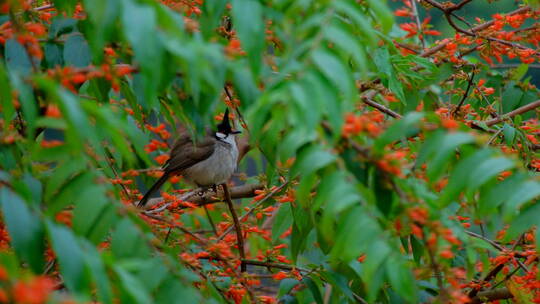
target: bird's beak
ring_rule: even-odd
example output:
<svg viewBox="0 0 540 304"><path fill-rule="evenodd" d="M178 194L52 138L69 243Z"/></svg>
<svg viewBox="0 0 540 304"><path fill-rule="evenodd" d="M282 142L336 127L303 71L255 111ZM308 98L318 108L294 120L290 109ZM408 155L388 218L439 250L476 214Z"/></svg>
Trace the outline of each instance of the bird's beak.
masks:
<svg viewBox="0 0 540 304"><path fill-rule="evenodd" d="M237 130L236 131L232 131L231 134L238 134L243 133L241 131Z"/></svg>

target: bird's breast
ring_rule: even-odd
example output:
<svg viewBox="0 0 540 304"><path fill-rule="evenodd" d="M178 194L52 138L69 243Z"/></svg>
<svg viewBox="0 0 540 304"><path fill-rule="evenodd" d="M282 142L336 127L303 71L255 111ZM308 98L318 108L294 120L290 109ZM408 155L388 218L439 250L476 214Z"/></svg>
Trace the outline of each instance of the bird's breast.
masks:
<svg viewBox="0 0 540 304"><path fill-rule="evenodd" d="M217 142L214 151L210 157L184 170L183 175L186 180L187 181L198 186L210 186L224 183L229 179L236 169L238 157L238 150L235 144L223 143Z"/></svg>

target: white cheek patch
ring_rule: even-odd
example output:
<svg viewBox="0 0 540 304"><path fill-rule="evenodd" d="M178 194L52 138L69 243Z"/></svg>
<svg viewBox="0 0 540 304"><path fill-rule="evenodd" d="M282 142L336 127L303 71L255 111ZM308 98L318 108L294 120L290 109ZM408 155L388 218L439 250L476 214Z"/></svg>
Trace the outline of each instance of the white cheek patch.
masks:
<svg viewBox="0 0 540 304"><path fill-rule="evenodd" d="M223 139L227 138L227 135L223 133L219 132L216 132L216 137L220 139Z"/></svg>

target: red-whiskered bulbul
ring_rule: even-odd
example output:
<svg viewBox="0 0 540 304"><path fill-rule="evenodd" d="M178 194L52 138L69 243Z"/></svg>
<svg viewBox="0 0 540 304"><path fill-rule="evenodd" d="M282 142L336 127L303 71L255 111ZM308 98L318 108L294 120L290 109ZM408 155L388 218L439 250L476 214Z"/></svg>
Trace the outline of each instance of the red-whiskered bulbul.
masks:
<svg viewBox="0 0 540 304"><path fill-rule="evenodd" d="M140 207L144 206L152 194L159 189L171 176L180 175L189 183L201 187L206 187L218 185L227 182L236 169L238 158L238 150L235 137L241 131L233 131L229 119L229 112L227 108L222 122L218 124L216 132L208 132L206 136L195 143L188 132L183 132L175 143L170 153L169 159L162 168L163 174L146 193L137 205Z"/></svg>

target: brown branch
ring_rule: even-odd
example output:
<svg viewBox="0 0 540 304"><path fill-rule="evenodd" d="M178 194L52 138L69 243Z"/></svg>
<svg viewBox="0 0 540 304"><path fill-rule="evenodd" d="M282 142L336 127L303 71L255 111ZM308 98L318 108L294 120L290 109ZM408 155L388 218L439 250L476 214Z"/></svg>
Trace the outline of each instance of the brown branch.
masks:
<svg viewBox="0 0 540 304"><path fill-rule="evenodd" d="M278 263L261 261L257 260L244 259L243 262L246 264L260 266L271 268L276 268L286 270L298 270L304 272L310 272L311 270L306 269L302 268L292 265L282 264Z"/></svg>
<svg viewBox="0 0 540 304"><path fill-rule="evenodd" d="M453 6L447 9L450 11L453 11L461 9L461 8L473 0L464 0L460 2L461 3L456 4Z"/></svg>
<svg viewBox="0 0 540 304"><path fill-rule="evenodd" d="M34 11L40 11L49 9L54 8L54 5L53 4L50 4L41 6L37 7L31 9Z"/></svg>
<svg viewBox="0 0 540 304"><path fill-rule="evenodd" d="M517 115L519 115L535 109L536 108L540 107L540 100L538 100L533 102L519 108L493 119L484 122L488 127L494 125L503 121L508 118L511 118Z"/></svg>
<svg viewBox="0 0 540 304"><path fill-rule="evenodd" d="M465 92L461 99L456 108L453 112L453 115L455 115L459 113L461 107L468 96L475 76L474 67L472 71L471 70L471 75L468 80L468 84Z"/></svg>
<svg viewBox="0 0 540 304"><path fill-rule="evenodd" d="M499 244L498 243L483 236L479 234L475 233L471 231L466 230L465 232L470 236L480 239L485 241L495 248L500 251L504 251L504 247Z"/></svg>
<svg viewBox="0 0 540 304"><path fill-rule="evenodd" d="M239 223L238 217L233 205L230 192L228 188L227 184L223 183L222 186L225 200L227 204L231 214L236 232L238 249L241 260L241 272L246 272L246 265L243 261L245 258L245 254L244 241L240 221Z"/></svg>
<svg viewBox="0 0 540 304"><path fill-rule="evenodd" d="M164 218L151 214L147 214L143 213L144 216L160 221L164 222L168 224L172 227L176 228L187 234L195 240L203 245L207 245L208 243L206 240L198 236L192 232L185 228L177 224L176 222L170 221Z"/></svg>
<svg viewBox="0 0 540 304"><path fill-rule="evenodd" d="M211 204L222 201L218 197L223 196L223 191L219 189L217 193L210 191L203 193L203 195L199 195L198 190L194 190L187 193L176 195L176 199L184 201L188 201L199 206L203 206L209 204ZM255 191L265 188L262 184L244 184L246 185L237 186L230 189L232 199L236 199L252 197L256 196ZM158 204L164 200L161 196L157 198L150 199L145 207L147 209L154 205ZM148 210L147 212L154 213L161 211L167 208L171 203L168 203L163 206L157 209L152 210ZM186 208L188 207L179 206L179 208ZM135 205L139 202L134 202Z"/></svg>
<svg viewBox="0 0 540 304"><path fill-rule="evenodd" d="M382 112L390 116L398 119L402 117L400 114L376 102L372 99L377 93L376 91L372 91L367 93L361 97L362 102L372 107L377 109Z"/></svg>
<svg viewBox="0 0 540 304"><path fill-rule="evenodd" d="M491 66L491 68L500 69L508 69L520 67L521 63L518 64L498 64ZM539 69L540 68L540 64L529 64L528 67L529 68Z"/></svg>
<svg viewBox="0 0 540 304"><path fill-rule="evenodd" d="M419 36L422 48L423 49L425 49L425 41L424 36L422 33L422 25L416 3L416 1L414 0L412 2L412 8L413 14L415 18L417 27L420 34Z"/></svg>
<svg viewBox="0 0 540 304"><path fill-rule="evenodd" d="M427 50L420 54L421 57L428 57L438 52L446 47L452 40L450 39L446 39L441 42L437 45ZM470 29L470 31L474 33L480 31L489 27L494 24L495 20L490 20L490 21L480 24ZM513 11L506 14L506 16L511 16L517 14L523 13L528 11L532 8L529 6L525 6ZM433 2L439 4L441 10L445 10L442 5L435 1L429 0L421 0L429 3ZM435 4L434 6L438 8Z"/></svg>
<svg viewBox="0 0 540 304"><path fill-rule="evenodd" d="M240 217L240 221L242 221L267 200L280 191L289 183L287 181L280 186L269 193L264 197L254 206L248 210L245 214ZM233 230L234 226L229 226L216 240L216 241L220 241L221 240L229 233Z"/></svg>
<svg viewBox="0 0 540 304"><path fill-rule="evenodd" d="M470 304L478 304L495 301L496 300L500 300L513 298L513 297L512 293L507 289L509 288L502 288L500 289L492 290L480 292L474 297L471 300Z"/></svg>

